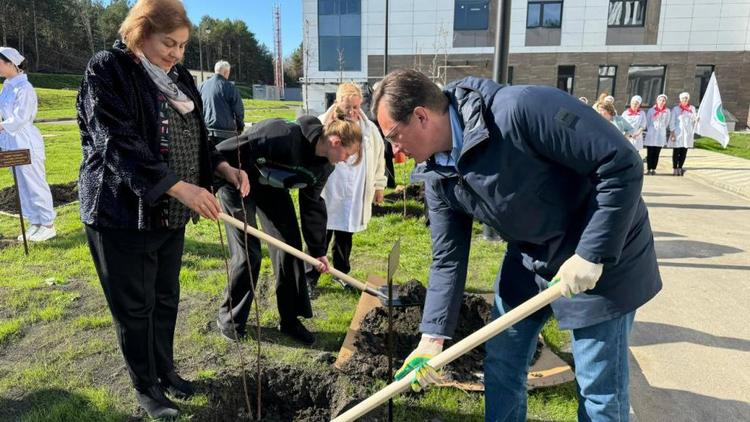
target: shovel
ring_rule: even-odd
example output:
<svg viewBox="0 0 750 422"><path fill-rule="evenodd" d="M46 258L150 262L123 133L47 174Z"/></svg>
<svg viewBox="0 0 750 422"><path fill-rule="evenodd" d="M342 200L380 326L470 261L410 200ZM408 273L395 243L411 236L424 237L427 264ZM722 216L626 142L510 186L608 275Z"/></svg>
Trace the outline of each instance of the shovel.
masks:
<svg viewBox="0 0 750 422"><path fill-rule="evenodd" d="M261 240L296 257L305 262L317 267L320 263L317 259L271 236L266 233L251 226L225 213L219 213L219 219ZM421 305L406 298L392 298L389 302L389 295L384 291L380 289L376 289L332 267L329 267L329 273L333 276L338 278L349 285L361 291L378 298L386 307L389 303L395 307L404 307Z"/></svg>
<svg viewBox="0 0 750 422"><path fill-rule="evenodd" d="M496 335L562 296L560 283L555 283L548 288L482 328L430 359L428 364L438 370L490 339ZM407 390L415 378L417 369L416 369L400 380L395 381L334 419L332 422L346 422L353 421L369 412L398 394Z"/></svg>

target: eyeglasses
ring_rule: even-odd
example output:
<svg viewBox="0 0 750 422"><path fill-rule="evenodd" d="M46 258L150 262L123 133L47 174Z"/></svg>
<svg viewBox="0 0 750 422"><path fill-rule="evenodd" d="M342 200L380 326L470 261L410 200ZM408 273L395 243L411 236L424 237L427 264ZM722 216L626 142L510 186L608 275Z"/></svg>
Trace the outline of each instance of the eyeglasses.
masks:
<svg viewBox="0 0 750 422"><path fill-rule="evenodd" d="M398 133L394 133L399 126L400 126L401 122L397 122L397 123L384 137L384 139L388 142L392 144L395 142L395 138L400 135Z"/></svg>

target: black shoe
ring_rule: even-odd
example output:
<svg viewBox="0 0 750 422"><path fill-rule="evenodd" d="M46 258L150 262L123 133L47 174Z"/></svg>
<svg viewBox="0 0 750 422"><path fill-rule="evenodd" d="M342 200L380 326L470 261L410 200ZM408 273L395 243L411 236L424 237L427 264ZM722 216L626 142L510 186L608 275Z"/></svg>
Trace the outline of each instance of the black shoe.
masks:
<svg viewBox="0 0 750 422"><path fill-rule="evenodd" d="M180 377L175 371L172 371L160 378L161 387L171 396L181 399L185 399L190 397L196 393L192 383Z"/></svg>
<svg viewBox="0 0 750 422"><path fill-rule="evenodd" d="M303 324L296 318L289 322L283 321L281 322L278 328L281 333L285 334L302 343L307 345L311 345L315 343L315 338L311 332L307 330Z"/></svg>
<svg viewBox="0 0 750 422"><path fill-rule="evenodd" d="M140 405L151 418L174 418L178 417L180 413L176 404L167 398L159 385L154 385L144 390L136 390L136 397Z"/></svg>
<svg viewBox="0 0 750 422"><path fill-rule="evenodd" d="M229 327L224 326L218 319L216 323L218 329L221 335L228 341L235 342L244 340L248 336L244 328L240 329L233 329Z"/></svg>

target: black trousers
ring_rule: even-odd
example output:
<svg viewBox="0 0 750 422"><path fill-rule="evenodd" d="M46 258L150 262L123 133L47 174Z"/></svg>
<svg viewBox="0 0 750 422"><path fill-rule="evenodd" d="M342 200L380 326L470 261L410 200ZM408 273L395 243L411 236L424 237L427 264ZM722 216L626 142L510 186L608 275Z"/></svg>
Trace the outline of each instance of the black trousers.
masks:
<svg viewBox="0 0 750 422"><path fill-rule="evenodd" d="M244 231L225 224L231 259L229 265L229 279L219 311L219 322L225 327L243 331L247 322L253 299L253 284L258 282L261 260L261 245L257 238L248 234L246 244ZM302 240L292 199L288 191L254 183L250 195L244 199L248 225L256 228L256 213L260 220L262 231L298 249L302 250ZM269 245L269 253L276 278L276 292L278 312L282 321L289 321L300 316L308 318L312 317L312 309L305 281L305 274L303 262L292 255ZM237 189L226 184L219 191L223 211L243 221L242 199ZM245 245L247 246L249 262L246 258Z"/></svg>
<svg viewBox="0 0 750 422"><path fill-rule="evenodd" d="M86 225L85 229L91 254L113 319L120 348L133 384L140 391L156 383L158 379L174 369L173 358L173 341L179 301L179 277L184 241L184 229L146 231L101 229Z"/></svg>
<svg viewBox="0 0 750 422"><path fill-rule="evenodd" d="M673 169L682 169L686 159L688 148L674 148L673 151L672 162L673 160Z"/></svg>
<svg viewBox="0 0 750 422"><path fill-rule="evenodd" d="M344 231L328 230L326 238L326 251L333 240L333 245L332 249L333 255L333 267L338 270L346 274L350 272L351 268L350 263L350 258L352 247L352 243L353 233ZM305 265L307 282L314 286L316 285L321 274L310 265Z"/></svg>
<svg viewBox="0 0 750 422"><path fill-rule="evenodd" d="M647 170L655 170L658 165L659 157L662 147L647 146Z"/></svg>
<svg viewBox="0 0 750 422"><path fill-rule="evenodd" d="M384 154L386 170L387 182L387 187L392 189L396 187L395 175L395 171L393 161L394 156L392 146L389 142L384 140L385 145L384 150Z"/></svg>

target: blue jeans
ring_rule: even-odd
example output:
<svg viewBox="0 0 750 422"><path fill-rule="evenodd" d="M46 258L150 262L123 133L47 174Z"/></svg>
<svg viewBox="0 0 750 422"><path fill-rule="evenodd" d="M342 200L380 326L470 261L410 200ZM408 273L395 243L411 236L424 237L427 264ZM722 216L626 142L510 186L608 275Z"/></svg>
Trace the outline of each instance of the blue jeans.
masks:
<svg viewBox="0 0 750 422"><path fill-rule="evenodd" d="M579 400L578 421L627 421L629 415L628 374L628 340L635 313L630 313L592 326L572 330L572 344ZM538 336L545 322L551 315L551 309L543 313L524 319L493 338L486 343L486 355L484 363L485 381L485 422L505 421L512 422L526 422L527 404L527 380L529 364L533 356ZM510 310L496 293L492 316L494 319Z"/></svg>

